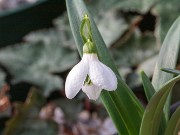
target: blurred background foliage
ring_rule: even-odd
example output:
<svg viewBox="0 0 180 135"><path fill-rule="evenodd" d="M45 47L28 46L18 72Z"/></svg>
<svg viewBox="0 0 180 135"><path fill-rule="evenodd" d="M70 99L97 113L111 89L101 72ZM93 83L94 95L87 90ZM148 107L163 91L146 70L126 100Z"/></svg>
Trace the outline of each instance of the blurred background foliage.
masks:
<svg viewBox="0 0 180 135"><path fill-rule="evenodd" d="M106 133L101 129L109 128L106 123L107 115L100 101L96 102L91 102L81 93L74 99L70 102L64 97L64 84L66 76L70 69L80 60L71 31L69 23L64 0L17 0L12 2L11 0L0 0L0 88L0 134L7 135L35 135L40 133L45 135L68 134L74 134L80 132L86 134L95 133L105 135L108 133L112 134L116 132L113 126ZM134 91L144 105L147 103L142 86L140 75L140 71L144 70L149 77L152 77L155 64L161 44L168 30L173 22L180 15L180 9L179 0L143 0L145 1L137 0L84 0L93 16L100 32L108 47L122 76L126 82ZM180 95L177 90L180 84L176 84L172 100L172 111L179 103ZM176 69L180 69L179 61ZM37 88L29 91L31 87ZM97 131L96 126L100 123Z"/></svg>

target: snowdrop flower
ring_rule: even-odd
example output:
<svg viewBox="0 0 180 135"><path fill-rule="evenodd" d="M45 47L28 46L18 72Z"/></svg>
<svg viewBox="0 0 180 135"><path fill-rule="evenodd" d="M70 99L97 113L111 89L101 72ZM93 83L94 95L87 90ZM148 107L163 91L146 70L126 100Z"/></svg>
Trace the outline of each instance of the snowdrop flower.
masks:
<svg viewBox="0 0 180 135"><path fill-rule="evenodd" d="M80 90L81 88L83 92L86 93L90 100L91 99L96 100L99 96L103 88L104 90L111 91L116 90L117 86L117 79L113 71L108 67L101 62L99 60L92 42L88 40L86 44L83 47L83 56L81 61L76 65L75 65L69 73L66 80L65 85L65 93L67 97L67 98L71 99L75 97Z"/></svg>

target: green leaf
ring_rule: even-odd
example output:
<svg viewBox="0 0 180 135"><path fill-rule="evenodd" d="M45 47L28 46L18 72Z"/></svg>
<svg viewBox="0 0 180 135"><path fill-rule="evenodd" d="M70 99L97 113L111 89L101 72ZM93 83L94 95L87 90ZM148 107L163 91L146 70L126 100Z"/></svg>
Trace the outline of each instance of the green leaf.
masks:
<svg viewBox="0 0 180 135"><path fill-rule="evenodd" d="M137 1L131 0L121 0L120 2L116 4L116 6L124 10L128 10L139 11L145 11L144 7L147 7L149 5L144 5L144 3L140 0L135 0Z"/></svg>
<svg viewBox="0 0 180 135"><path fill-rule="evenodd" d="M104 11L102 15L101 16L101 17L98 16L100 19L96 21L97 23L98 28L107 46L109 47L118 40L118 38L122 36L128 28L129 26L129 24L125 21L124 16L117 12L119 11L118 9L114 9L114 6L113 8L107 11ZM117 28L118 26L118 30ZM119 27L120 26L122 27Z"/></svg>
<svg viewBox="0 0 180 135"><path fill-rule="evenodd" d="M107 11L109 9L113 7L116 8L120 8L122 10L127 11L131 10L129 11L140 11L144 12L148 11L150 7L151 7L155 0L150 1L146 0L143 1L139 0L133 1L135 0L98 0L94 1L87 1L88 8L92 13L93 15L97 15L97 13L103 14L102 13Z"/></svg>
<svg viewBox="0 0 180 135"><path fill-rule="evenodd" d="M162 68L161 70L166 72L169 73L176 75L174 76L180 75L180 71L178 70L176 70L168 68Z"/></svg>
<svg viewBox="0 0 180 135"><path fill-rule="evenodd" d="M169 80L173 78L173 76L172 74L168 74L160 70L162 68L170 68L174 69L176 66L180 45L180 17L178 17L171 27L167 34L163 43L160 51L159 56L155 69L153 76L152 83L156 91L165 83ZM167 120L169 116L169 107L170 99L168 99L165 108L165 114Z"/></svg>
<svg viewBox="0 0 180 135"><path fill-rule="evenodd" d="M153 56L157 53L158 50L157 49L156 42L155 44L156 39L154 36L150 35L144 36L140 36L136 33L133 33L127 41L120 46L119 47L115 47L111 49L112 53L113 56L117 65L122 66L136 66L138 65L149 58Z"/></svg>
<svg viewBox="0 0 180 135"><path fill-rule="evenodd" d="M143 4L142 10L148 12L146 11L152 10L153 7L154 9L154 5L155 7L160 0L149 0L151 1L147 0L145 0L142 2Z"/></svg>
<svg viewBox="0 0 180 135"><path fill-rule="evenodd" d="M176 19L179 15L180 11L180 7L179 0L170 0L172 1L166 0L152 0L154 1L158 1L155 7L156 12L159 14L160 20L159 18L160 26L159 24L160 28L160 35L162 40L163 40L172 24Z"/></svg>
<svg viewBox="0 0 180 135"><path fill-rule="evenodd" d="M142 71L141 74L143 84L146 96L148 101L150 101L151 97L152 98L156 91L155 90L149 79L145 73L145 72ZM164 133L164 130L166 126L166 121L164 113L163 112L162 120L161 121L159 133L162 134Z"/></svg>
<svg viewBox="0 0 180 135"><path fill-rule="evenodd" d="M62 89L63 87L63 83L62 79L58 76L53 74L56 73L60 73L70 68L75 64L77 63L78 58L77 53L69 49L62 46L63 43L59 40L58 36L57 31L51 30L47 31L42 31L38 33L32 33L33 36L29 36L28 41L27 43L18 44L13 46L9 46L5 48L0 50L0 62L3 66L7 68L11 75L13 75L13 79L11 81L15 84L20 82L23 81L30 83L39 87L43 90L45 95L48 95L52 90L57 89Z"/></svg>
<svg viewBox="0 0 180 135"><path fill-rule="evenodd" d="M84 43L83 42L80 33L80 29L81 21L83 18L84 14L88 14L91 24L92 34L97 50L99 58L102 62L108 66L117 74L118 82L118 87L116 91L112 92L102 91L101 98L107 110L115 124L119 134L134 135L138 135L139 133L139 129L143 113L143 107L129 88L122 80L116 68L105 44L92 18L83 2L80 0L66 0L68 14L71 27L73 35L74 36L77 47L80 54L82 57L82 48Z"/></svg>
<svg viewBox="0 0 180 135"><path fill-rule="evenodd" d="M176 76L178 77L174 78L166 83L151 99L147 107L146 108L142 121L140 131L140 135L158 135L159 127L161 119L163 112L163 108L169 94L172 88L176 82L180 80L180 76Z"/></svg>
<svg viewBox="0 0 180 135"><path fill-rule="evenodd" d="M155 56L151 57L140 64L139 65L135 65L136 69L134 71L131 66L129 67L127 66L123 67L125 66L120 66L120 71L119 71L123 77L124 79L125 77L126 81L127 85L131 88L135 88L140 86L141 85L142 85L141 71L143 71L147 73L145 74L149 77L151 77L154 71L154 67L156 62L157 56L156 54Z"/></svg>
<svg viewBox="0 0 180 135"><path fill-rule="evenodd" d="M107 0L103 0L89 1L85 0L87 1L85 1L90 12L91 12L93 16L97 16L98 14L98 16L104 12L105 12L113 7L118 3L119 3L119 0L110 0L112 1Z"/></svg>
<svg viewBox="0 0 180 135"><path fill-rule="evenodd" d="M141 75L143 84L146 96L148 100L149 102L151 98L154 94L156 92L148 77L147 76L143 70L141 73Z"/></svg>
<svg viewBox="0 0 180 135"><path fill-rule="evenodd" d="M162 45L159 55L159 56L154 73L152 81L153 85L154 86L156 91L165 83L169 80L172 79L173 75L169 74L166 73L160 70L162 68L170 68L174 69L176 65L179 51L180 41L180 17L178 17L169 30Z"/></svg>
<svg viewBox="0 0 180 135"><path fill-rule="evenodd" d="M180 129L180 107L178 107L176 111L175 111L171 117L171 119L169 121L164 135L178 135L178 133Z"/></svg>

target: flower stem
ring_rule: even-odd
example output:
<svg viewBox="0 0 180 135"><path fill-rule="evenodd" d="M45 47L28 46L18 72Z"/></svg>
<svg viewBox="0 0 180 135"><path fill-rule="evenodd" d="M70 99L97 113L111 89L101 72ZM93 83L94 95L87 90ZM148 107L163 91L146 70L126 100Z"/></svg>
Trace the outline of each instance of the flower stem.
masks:
<svg viewBox="0 0 180 135"><path fill-rule="evenodd" d="M88 40L92 41L92 34L90 33L92 33L91 29L90 22L89 18L87 14L85 14L81 24L80 31L80 33L85 44Z"/></svg>

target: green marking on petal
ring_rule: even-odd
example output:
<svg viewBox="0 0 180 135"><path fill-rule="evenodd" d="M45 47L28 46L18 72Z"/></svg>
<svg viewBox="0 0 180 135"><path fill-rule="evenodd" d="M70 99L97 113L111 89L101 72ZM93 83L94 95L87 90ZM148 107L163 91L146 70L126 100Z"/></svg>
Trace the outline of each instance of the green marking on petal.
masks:
<svg viewBox="0 0 180 135"><path fill-rule="evenodd" d="M93 84L88 74L85 80L84 85L89 85Z"/></svg>

